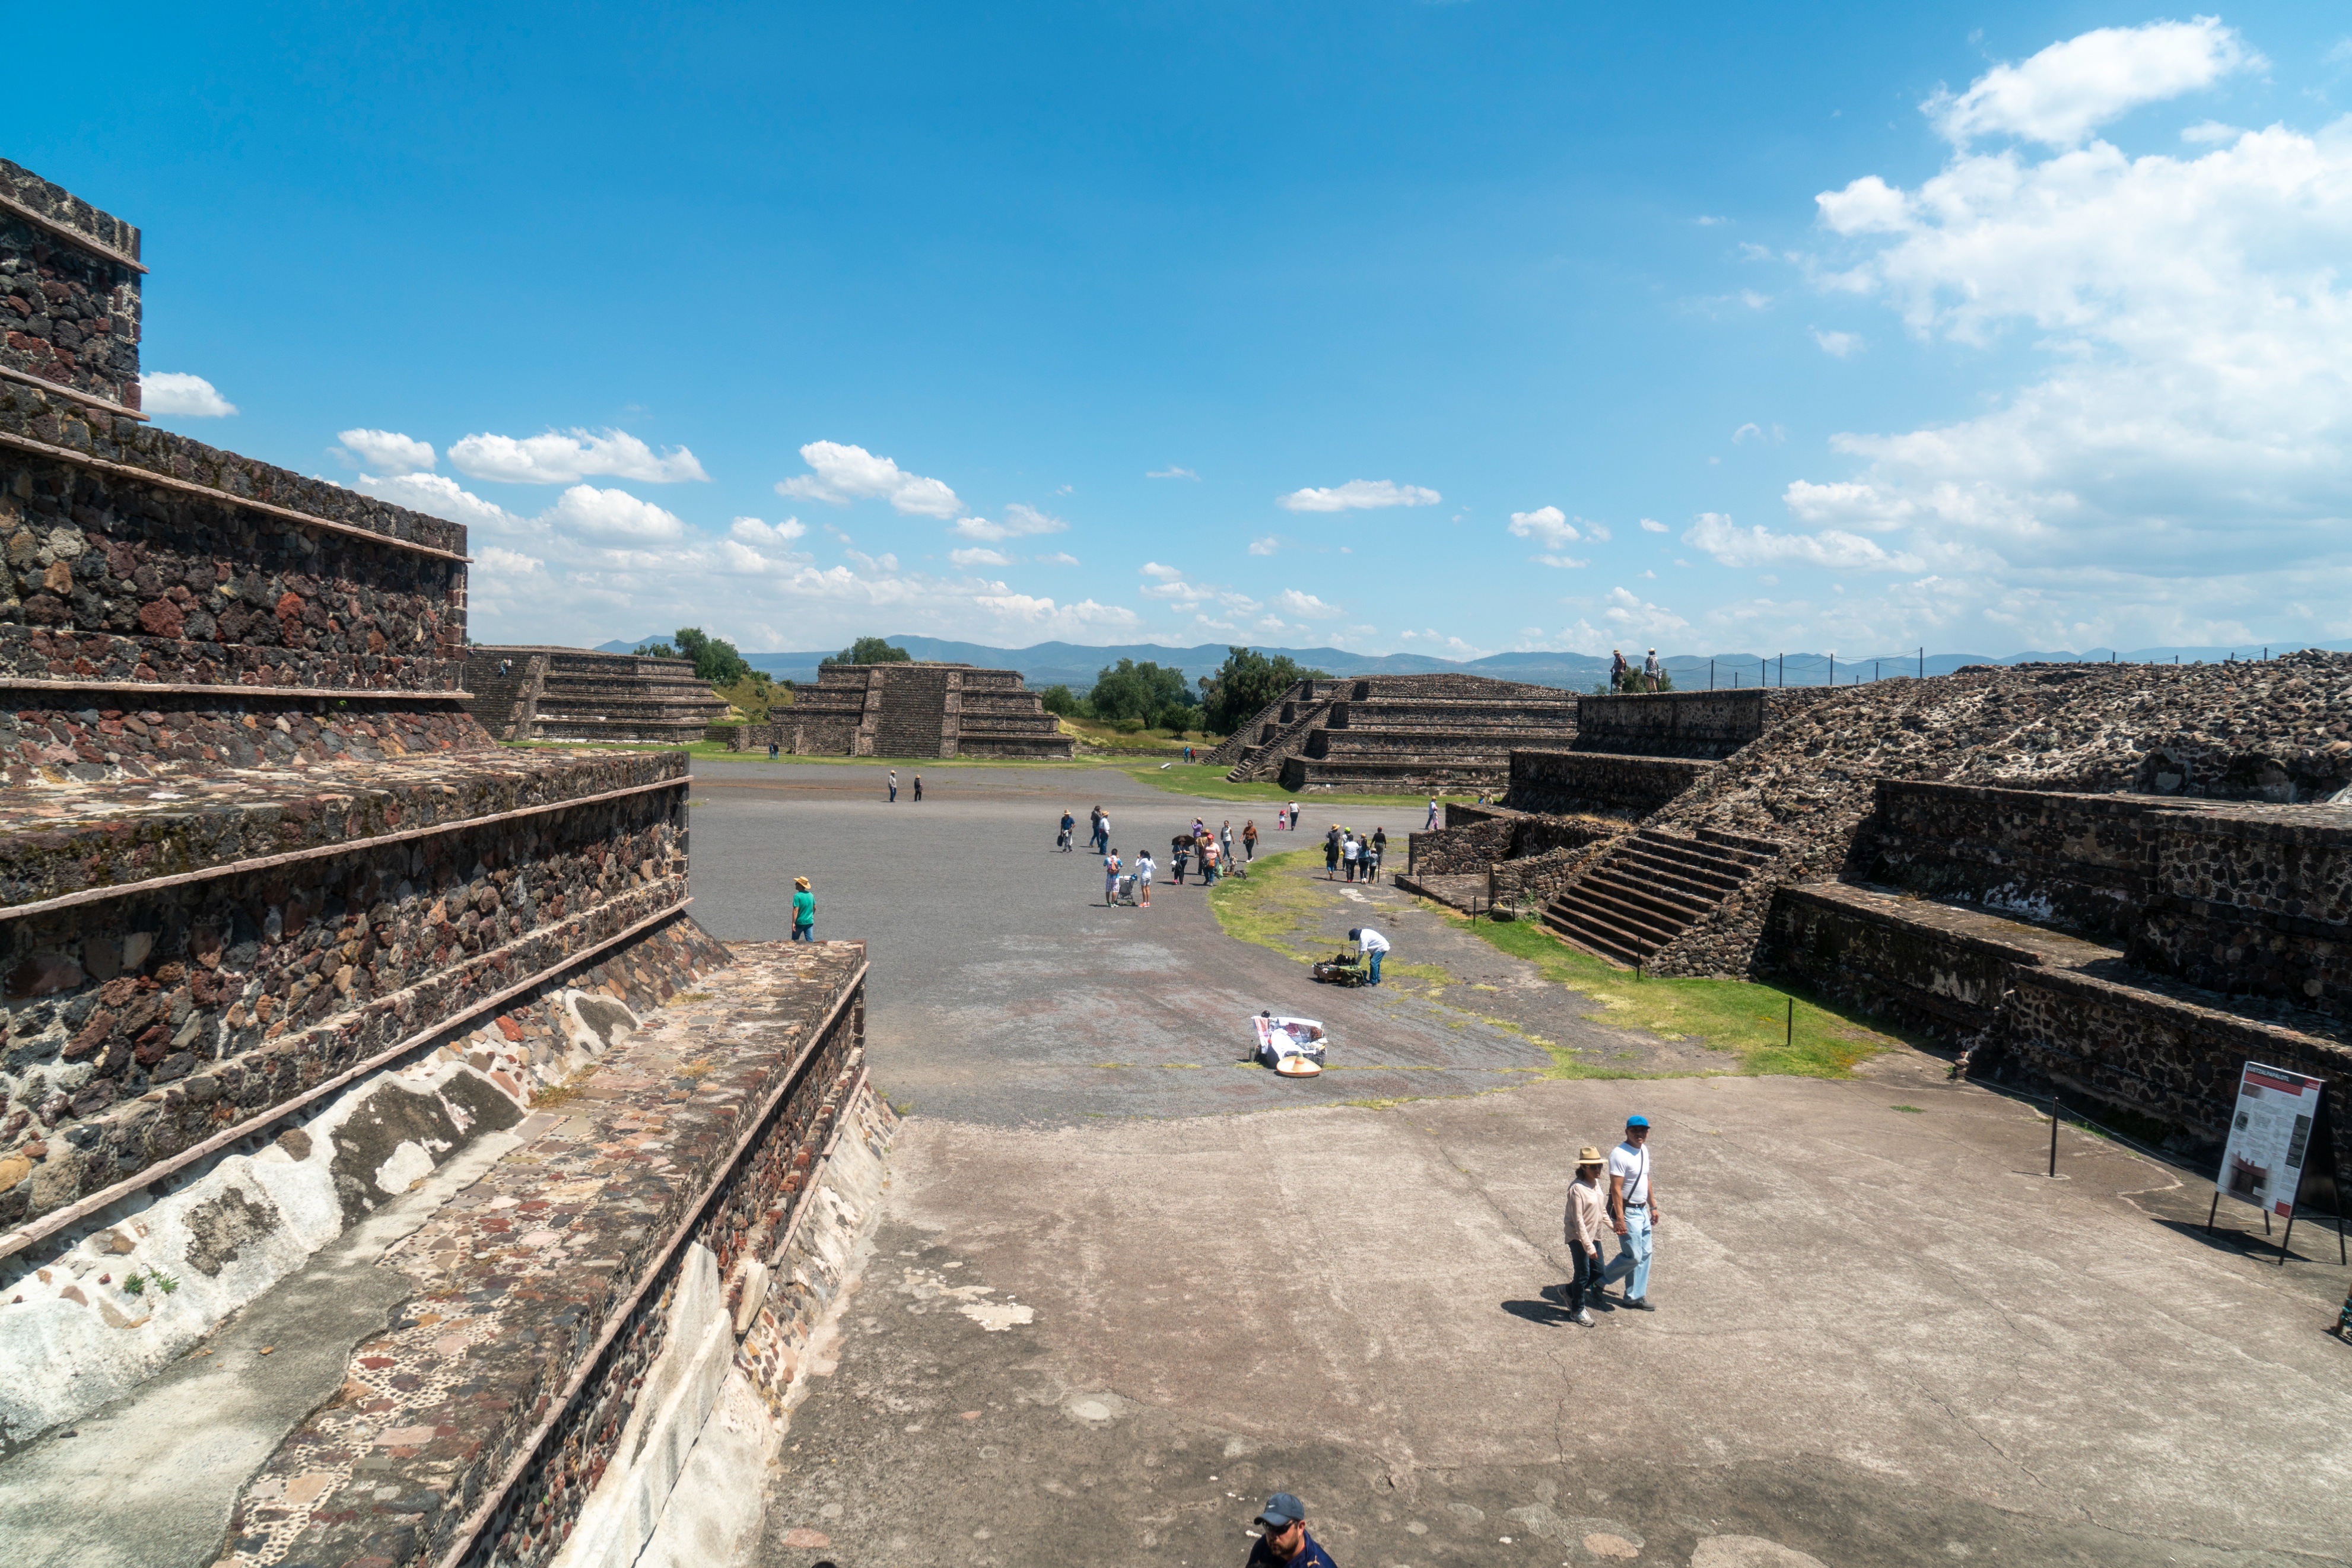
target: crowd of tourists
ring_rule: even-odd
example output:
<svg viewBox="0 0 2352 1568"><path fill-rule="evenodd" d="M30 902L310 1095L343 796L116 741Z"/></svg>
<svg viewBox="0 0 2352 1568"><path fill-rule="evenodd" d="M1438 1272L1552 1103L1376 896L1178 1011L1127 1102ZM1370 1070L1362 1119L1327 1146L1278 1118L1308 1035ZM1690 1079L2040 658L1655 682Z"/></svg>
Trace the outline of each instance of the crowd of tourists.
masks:
<svg viewBox="0 0 2352 1568"><path fill-rule="evenodd" d="M1339 824L1331 824L1325 836L1326 880L1337 880L1343 874L1347 882L1378 883L1380 866L1385 854L1388 841L1384 827L1377 827L1368 838Z"/></svg>

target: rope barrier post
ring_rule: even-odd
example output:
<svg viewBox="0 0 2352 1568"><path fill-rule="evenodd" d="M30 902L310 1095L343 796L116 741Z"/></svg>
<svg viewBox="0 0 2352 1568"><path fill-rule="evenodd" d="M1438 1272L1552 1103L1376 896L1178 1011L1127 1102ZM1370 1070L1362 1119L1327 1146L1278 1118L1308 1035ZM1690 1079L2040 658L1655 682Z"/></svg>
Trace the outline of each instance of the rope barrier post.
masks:
<svg viewBox="0 0 2352 1568"><path fill-rule="evenodd" d="M1787 998L1787 1013L1784 1046L1788 1049L1793 1050L1793 1018L1794 999L1792 996Z"/></svg>
<svg viewBox="0 0 2352 1568"><path fill-rule="evenodd" d="M2057 1153L2059 1112L2060 1103L2057 1097L2053 1094L2052 1114L2048 1175L2054 1179Z"/></svg>

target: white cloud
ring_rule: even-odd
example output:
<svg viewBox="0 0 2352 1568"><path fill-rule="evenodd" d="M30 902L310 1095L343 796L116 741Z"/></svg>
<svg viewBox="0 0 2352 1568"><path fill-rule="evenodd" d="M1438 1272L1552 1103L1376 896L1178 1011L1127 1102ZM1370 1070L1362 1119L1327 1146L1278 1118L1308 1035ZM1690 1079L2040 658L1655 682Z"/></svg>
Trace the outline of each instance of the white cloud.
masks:
<svg viewBox="0 0 2352 1568"><path fill-rule="evenodd" d="M2228 73L2268 63L2245 47L2238 34L2210 16L2186 22L2157 22L2136 27L2103 27L2049 47L2020 64L1995 66L1958 97L1940 90L1920 106L1943 137L1961 147L1979 135L2008 135L2066 149L2079 144L2091 131L2137 107L2206 88Z"/></svg>
<svg viewBox="0 0 2352 1568"><path fill-rule="evenodd" d="M1661 638L1687 629L1689 622L1673 611L1643 600L1622 586L1612 590L1607 598L1608 607L1602 616L1619 634L1642 639Z"/></svg>
<svg viewBox="0 0 2352 1568"><path fill-rule="evenodd" d="M1436 504L1443 499L1436 490L1388 481L1368 481L1358 479L1335 487L1301 489L1278 497L1277 505L1295 512L1333 513L1351 509L1369 509L1401 506L1409 507Z"/></svg>
<svg viewBox="0 0 2352 1568"><path fill-rule="evenodd" d="M1183 479L1198 482L1199 476L1193 471L1182 467L1171 466L1162 470L1146 472L1146 477L1151 479Z"/></svg>
<svg viewBox="0 0 2352 1568"><path fill-rule="evenodd" d="M1855 334L1840 330L1828 330L1811 329L1811 335L1821 349L1833 357L1843 359L1849 357L1862 346L1863 340Z"/></svg>
<svg viewBox="0 0 2352 1568"><path fill-rule="evenodd" d="M539 558L491 545L475 552L474 567L476 570L509 576L521 576L543 571L545 562Z"/></svg>
<svg viewBox="0 0 2352 1568"><path fill-rule="evenodd" d="M993 549L985 547L973 547L951 550L948 559L960 569L979 566L1004 567L1014 563L1012 558Z"/></svg>
<svg viewBox="0 0 2352 1568"><path fill-rule="evenodd" d="M1139 569L1142 575L1154 580L1139 590L1145 597L1165 601L1182 613L1193 614L1206 605L1213 604L1233 614L1254 614L1265 608L1257 600L1223 585L1202 585L1189 581L1181 569L1156 562L1147 562Z"/></svg>
<svg viewBox="0 0 2352 1568"><path fill-rule="evenodd" d="M1034 558L1037 564L1066 566L1076 566L1081 564L1078 558L1066 552L1055 552Z"/></svg>
<svg viewBox="0 0 2352 1568"><path fill-rule="evenodd" d="M680 447L657 455L640 439L616 429L594 432L575 428L566 433L551 432L524 438L471 433L450 446L447 455L456 468L474 478L509 483L571 484L583 478L602 476L656 484L709 478L689 450Z"/></svg>
<svg viewBox="0 0 2352 1568"><path fill-rule="evenodd" d="M558 527L592 539L619 541L666 541L679 538L685 532L684 523L673 514L623 491L577 485L564 491L544 517Z"/></svg>
<svg viewBox="0 0 2352 1568"><path fill-rule="evenodd" d="M1248 554L1258 557L1269 557L1276 554L1279 547L1278 536L1271 535L1253 539L1248 547Z"/></svg>
<svg viewBox="0 0 2352 1568"><path fill-rule="evenodd" d="M362 475L354 479L354 487L377 498L471 528L485 528L497 531L514 531L525 527L524 519L462 488L455 480L435 474L406 474L383 477Z"/></svg>
<svg viewBox="0 0 2352 1568"><path fill-rule="evenodd" d="M2197 145L2207 145L2235 141L2246 133L2244 130L2209 119L2196 125L2183 129L2179 135L2182 141Z"/></svg>
<svg viewBox="0 0 2352 1568"><path fill-rule="evenodd" d="M1800 564L1846 570L1916 571L1924 565L1915 555L1889 553L1874 540L1833 528L1816 534L1777 534L1760 526L1741 529L1726 514L1704 513L1684 536L1684 540L1712 556L1720 564L1738 568Z"/></svg>
<svg viewBox="0 0 2352 1568"><path fill-rule="evenodd" d="M960 516L965 508L950 488L941 481L908 473L888 457L877 457L860 446L817 440L798 449L812 473L779 482L775 487L779 495L845 507L857 498L886 499L898 513L947 519Z"/></svg>
<svg viewBox="0 0 2352 1568"><path fill-rule="evenodd" d="M1640 520L1639 526L1643 531L1661 534L1670 532L1669 526L1660 521L1645 517Z"/></svg>
<svg viewBox="0 0 2352 1568"><path fill-rule="evenodd" d="M1930 353L1948 343L1976 349L2021 336L2033 359L2021 381L1919 428L1834 435L1831 450L1853 460L1847 474L1798 479L1785 494L1791 517L1820 533L1811 546L1742 539L1738 553L1855 558L1867 553L1832 534L1901 536L1882 547L1895 570L1919 561L1939 575L1936 603L2032 645L2173 641L2188 624L2260 622L2267 638L2345 636L2344 615L2320 607L2352 594L2342 543L2352 518L2352 293L2343 284L2342 257L2352 253L2352 120L2311 133L2277 124L2189 156L2169 150L2135 157L2104 141L2053 154L1955 152L1940 172L1908 193L1867 177L1821 201L1827 227L1855 241L1853 253L1819 280L1882 299Z"/></svg>
<svg viewBox="0 0 2352 1568"><path fill-rule="evenodd" d="M1530 511L1511 513L1507 530L1517 538L1538 539L1545 548L1555 550L1567 543L1578 541L1583 537L1559 508L1549 505Z"/></svg>
<svg viewBox="0 0 2352 1568"><path fill-rule="evenodd" d="M1013 503L1005 507L1002 524L977 517L962 517L953 525L953 532L962 538L993 543L1014 538L1066 531L1069 524L1021 503Z"/></svg>
<svg viewBox="0 0 2352 1568"><path fill-rule="evenodd" d="M1316 596L1295 590L1285 589L1275 596L1274 603L1287 613L1305 619L1318 620L1337 618L1345 612L1340 608L1326 602Z"/></svg>
<svg viewBox="0 0 2352 1568"><path fill-rule="evenodd" d="M1444 634L1433 629L1417 632L1407 629L1400 633L1400 642L1423 644L1433 655L1463 661L1485 657L1492 651L1475 646L1458 636Z"/></svg>
<svg viewBox="0 0 2352 1568"><path fill-rule="evenodd" d="M1699 226L1721 226L1728 224L1732 221L1726 216L1702 215L1695 220Z"/></svg>
<svg viewBox="0 0 2352 1568"><path fill-rule="evenodd" d="M394 432L362 428L343 431L337 436L348 458L378 476L393 476L431 470L436 463L434 448L428 444Z"/></svg>
<svg viewBox="0 0 2352 1568"><path fill-rule="evenodd" d="M205 378L189 373L148 371L140 376L142 409L150 414L189 417L222 417L238 413L237 407L226 400Z"/></svg>
<svg viewBox="0 0 2352 1568"><path fill-rule="evenodd" d="M732 538L752 547L780 548L804 536L806 529L795 517L788 517L779 524L771 525L757 517L737 517L731 523L730 532Z"/></svg>

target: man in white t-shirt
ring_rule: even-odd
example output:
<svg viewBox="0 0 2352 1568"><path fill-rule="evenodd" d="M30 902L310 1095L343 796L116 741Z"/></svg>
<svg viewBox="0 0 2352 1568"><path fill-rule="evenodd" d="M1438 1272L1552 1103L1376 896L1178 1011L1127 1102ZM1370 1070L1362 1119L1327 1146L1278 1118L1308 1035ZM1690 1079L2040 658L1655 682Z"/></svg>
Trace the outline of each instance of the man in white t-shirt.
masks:
<svg viewBox="0 0 2352 1568"><path fill-rule="evenodd" d="M1381 984L1381 971L1385 956L1391 949L1391 944L1384 935L1370 927L1360 927L1349 930L1349 938L1358 942L1369 963L1369 985L1377 986Z"/></svg>
<svg viewBox="0 0 2352 1568"><path fill-rule="evenodd" d="M1638 1114L1629 1117L1624 1140L1611 1152L1608 1162L1610 1218L1620 1240L1621 1251L1603 1272L1601 1286L1619 1278L1625 1279L1623 1305L1637 1311L1654 1310L1645 1298L1653 1253L1653 1228L1663 1217L1658 1207L1646 1141L1651 1128L1645 1117Z"/></svg>

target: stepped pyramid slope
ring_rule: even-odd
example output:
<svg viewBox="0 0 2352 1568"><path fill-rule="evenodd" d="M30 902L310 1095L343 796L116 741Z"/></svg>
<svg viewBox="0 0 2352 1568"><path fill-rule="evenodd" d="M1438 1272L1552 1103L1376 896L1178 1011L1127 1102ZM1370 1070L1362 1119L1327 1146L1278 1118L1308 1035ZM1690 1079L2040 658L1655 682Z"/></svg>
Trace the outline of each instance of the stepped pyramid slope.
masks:
<svg viewBox="0 0 2352 1568"><path fill-rule="evenodd" d="M1069 759L1075 745L1015 672L940 663L899 662L867 665L824 665L817 685L798 687L792 706L772 710L772 724L742 727L734 742L738 749L762 750L772 744L793 755L847 755L888 758Z"/></svg>
<svg viewBox="0 0 2352 1568"><path fill-rule="evenodd" d="M696 676L691 661L602 653L570 647L477 645L468 649L468 688L475 693L471 711L499 739L689 744L704 739L709 727L727 713L727 705Z"/></svg>
<svg viewBox="0 0 2352 1568"><path fill-rule="evenodd" d="M1510 751L1520 747L1570 744L1576 737L1576 698L1556 688L1445 674L1300 680L1240 728L1206 758L1229 767L1229 780L1275 779L1289 789L1456 792L1475 789L1499 792L1507 782Z"/></svg>

